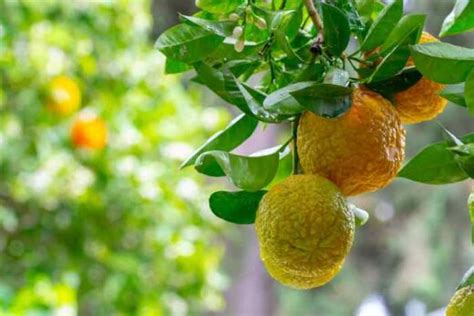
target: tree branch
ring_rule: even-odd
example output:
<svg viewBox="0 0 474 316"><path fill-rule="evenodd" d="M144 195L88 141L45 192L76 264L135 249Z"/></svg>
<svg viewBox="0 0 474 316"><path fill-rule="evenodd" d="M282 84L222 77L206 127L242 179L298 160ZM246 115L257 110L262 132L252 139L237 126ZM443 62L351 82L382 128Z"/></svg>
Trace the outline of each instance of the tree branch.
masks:
<svg viewBox="0 0 474 316"><path fill-rule="evenodd" d="M313 0L305 0L305 5L312 21L318 31L318 36L321 41L323 40L324 36L324 29L322 20L317 10L314 5Z"/></svg>

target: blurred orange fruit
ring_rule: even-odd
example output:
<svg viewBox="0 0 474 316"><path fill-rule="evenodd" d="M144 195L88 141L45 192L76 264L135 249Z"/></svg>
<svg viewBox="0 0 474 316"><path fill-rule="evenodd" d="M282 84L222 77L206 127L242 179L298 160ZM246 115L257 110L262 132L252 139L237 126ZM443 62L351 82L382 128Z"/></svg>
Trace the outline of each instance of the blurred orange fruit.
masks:
<svg viewBox="0 0 474 316"><path fill-rule="evenodd" d="M66 76L57 76L49 83L48 90L49 93L48 98L48 108L53 112L57 113L61 115L68 115L76 111L80 107L81 99L81 92L79 87L76 81Z"/></svg>
<svg viewBox="0 0 474 316"><path fill-rule="evenodd" d="M106 125L104 120L94 114L90 113L83 113L74 121L71 130L71 138L73 143L76 148L101 149L107 144L108 137L108 133Z"/></svg>

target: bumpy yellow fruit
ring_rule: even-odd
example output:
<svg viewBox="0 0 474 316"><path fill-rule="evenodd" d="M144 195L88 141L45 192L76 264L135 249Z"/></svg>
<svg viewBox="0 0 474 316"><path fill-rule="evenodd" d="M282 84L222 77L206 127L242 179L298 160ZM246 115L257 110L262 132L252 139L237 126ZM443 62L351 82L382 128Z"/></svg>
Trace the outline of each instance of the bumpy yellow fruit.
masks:
<svg viewBox="0 0 474 316"><path fill-rule="evenodd" d="M449 304L446 312L446 316L470 316L474 315L474 285L470 285L462 288L457 291L452 298Z"/></svg>
<svg viewBox="0 0 474 316"><path fill-rule="evenodd" d="M291 287L305 289L320 286L330 281L340 269L353 242L355 225L353 213L349 210L345 198L336 186L328 180L320 176L312 175L297 175L289 177L276 185L265 195L260 204L256 219L256 230L260 245L260 255L264 264L272 277L284 284Z"/></svg>
<svg viewBox="0 0 474 316"><path fill-rule="evenodd" d="M394 103L402 121L405 124L413 124L431 120L443 112L448 102L447 100L439 96L439 92L444 89L445 86L434 82L423 76L416 84L406 90L396 94L394 97ZM437 42L436 38L428 33L424 32L423 33L419 43L424 44L422 43ZM407 66L413 66L414 64L412 58L407 62Z"/></svg>
<svg viewBox="0 0 474 316"><path fill-rule="evenodd" d="M50 82L48 90L49 90L49 95L48 106L50 110L54 112L62 115L66 115L70 114L74 112L79 108L81 100L81 93L79 87L76 82L72 79L66 76L57 76Z"/></svg>
<svg viewBox="0 0 474 316"><path fill-rule="evenodd" d="M398 115L391 103L375 92L361 89L356 89L353 94L353 103L351 109L342 116L334 119L324 118L309 112L304 113L301 118L298 130L297 144L300 161L302 168L305 173L322 175L336 184L346 196L375 191L387 185L396 175L404 159L405 137L405 131L402 126Z"/></svg>

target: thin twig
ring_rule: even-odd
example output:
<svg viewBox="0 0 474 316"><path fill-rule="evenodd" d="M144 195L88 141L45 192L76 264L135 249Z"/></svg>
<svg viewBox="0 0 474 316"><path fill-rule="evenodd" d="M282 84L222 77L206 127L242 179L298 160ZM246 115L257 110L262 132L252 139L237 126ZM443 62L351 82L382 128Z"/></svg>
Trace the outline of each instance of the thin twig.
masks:
<svg viewBox="0 0 474 316"><path fill-rule="evenodd" d="M324 29L322 20L317 10L314 5L313 0L305 0L305 5L307 9L309 15L314 24L318 31L318 36L322 41L324 37Z"/></svg>

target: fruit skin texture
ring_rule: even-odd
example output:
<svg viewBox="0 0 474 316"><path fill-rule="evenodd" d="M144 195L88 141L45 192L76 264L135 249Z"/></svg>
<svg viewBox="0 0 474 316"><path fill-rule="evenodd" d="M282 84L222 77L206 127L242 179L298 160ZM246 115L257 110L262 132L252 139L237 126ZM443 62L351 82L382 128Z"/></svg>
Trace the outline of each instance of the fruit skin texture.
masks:
<svg viewBox="0 0 474 316"><path fill-rule="evenodd" d="M71 138L73 143L75 147L79 148L98 149L105 147L108 138L108 134L106 125L104 121L100 118L94 115L90 115L87 113L86 115L82 115L77 118L74 122L71 129Z"/></svg>
<svg viewBox="0 0 474 316"><path fill-rule="evenodd" d="M396 94L394 97L394 104L399 114L403 124L413 124L431 120L433 119L443 112L448 102L448 101L437 94L444 89L445 85L434 82L423 76L416 84L406 90ZM424 31L419 42L420 44L439 41L435 37ZM411 57L406 66L413 66L414 63Z"/></svg>
<svg viewBox="0 0 474 316"><path fill-rule="evenodd" d="M255 226L260 246L260 255L263 262L272 277L284 284L293 288L306 289L320 286L330 281L340 269L351 247L353 241L355 226L353 213L348 208L345 197L333 183L323 177L315 175L298 175L291 176L274 186L263 198L258 209Z"/></svg>
<svg viewBox="0 0 474 316"><path fill-rule="evenodd" d="M48 88L49 94L48 103L48 107L51 111L61 115L68 115L76 111L80 107L81 99L81 92L76 82L72 79L66 76L58 76L53 79L50 83Z"/></svg>
<svg viewBox="0 0 474 316"><path fill-rule="evenodd" d="M446 316L467 316L474 315L474 285L470 285L462 288L457 291L452 298L449 304L446 312Z"/></svg>
<svg viewBox="0 0 474 316"><path fill-rule="evenodd" d="M298 129L297 142L298 153L303 171L309 174L318 174L327 178L336 184L346 196L350 196L375 191L389 184L396 175L404 159L405 137L405 131L401 124L398 114L392 104L381 96L374 92L358 88L353 93L353 103L349 111L340 117L332 119L320 117L310 112L304 113L301 117Z"/></svg>

